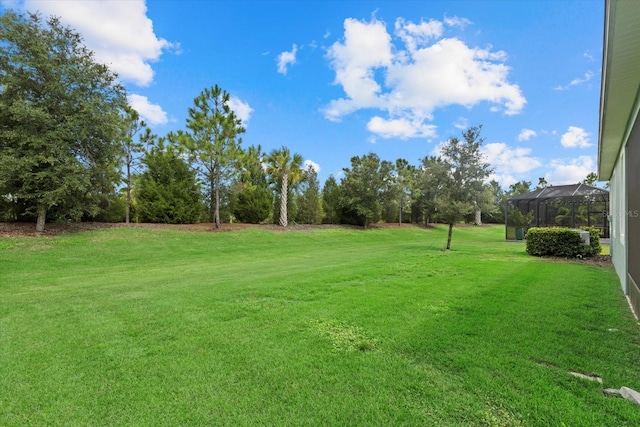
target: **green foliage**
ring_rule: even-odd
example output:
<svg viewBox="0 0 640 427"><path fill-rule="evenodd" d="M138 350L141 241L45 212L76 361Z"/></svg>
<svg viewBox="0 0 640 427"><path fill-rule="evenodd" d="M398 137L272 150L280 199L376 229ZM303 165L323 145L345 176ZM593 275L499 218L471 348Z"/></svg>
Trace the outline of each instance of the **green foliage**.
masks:
<svg viewBox="0 0 640 427"><path fill-rule="evenodd" d="M448 179L447 172L447 167L441 157L427 156L421 159L421 164L417 171L416 185L417 189L417 197L413 206L417 222L423 222L427 224L434 221L437 210L437 200L445 190L445 185Z"/></svg>
<svg viewBox="0 0 640 427"><path fill-rule="evenodd" d="M194 106L188 110L187 126L189 133L180 133L176 136L188 154L191 163L199 173L204 183L207 194L205 198L209 203L209 220L216 223L216 228L220 228L220 204L222 187L236 170L237 164L242 153L239 147L241 140L236 137L245 132L240 120L231 109L229 105L230 97L229 93L216 86L203 90L199 96L194 99Z"/></svg>
<svg viewBox="0 0 640 427"><path fill-rule="evenodd" d="M301 182L301 188L298 194L296 203L298 208L295 222L307 224L321 224L324 215L320 190L320 185L317 177L317 173L311 166L303 172L303 178Z"/></svg>
<svg viewBox="0 0 640 427"><path fill-rule="evenodd" d="M484 140L480 136L482 126L468 128L463 134L463 142L453 136L442 148L442 159L448 170L444 184L445 189L441 192L436 200L436 207L440 218L450 225L450 229L446 249L450 249L451 237L453 224L460 222L463 218L488 203L487 198L491 196L491 191L486 191L484 182L494 169L485 161L485 157L481 150L481 146Z"/></svg>
<svg viewBox="0 0 640 427"><path fill-rule="evenodd" d="M241 172L234 186L235 200L233 204L233 214L238 221L248 223L260 223L264 221L268 218L271 211L273 195L269 188L267 178L262 163L265 156L260 145L256 146L251 146L244 152L240 158L240 168Z"/></svg>
<svg viewBox="0 0 640 427"><path fill-rule="evenodd" d="M95 216L87 219L91 221L113 223L122 222L126 219L127 207L126 194L124 197L120 194L114 193L105 198L102 203L99 213Z"/></svg>
<svg viewBox="0 0 640 427"><path fill-rule="evenodd" d="M590 246L585 254L587 256L592 256L599 255L602 251L602 247L600 241L600 230L596 227L582 227L581 229L589 232L590 236Z"/></svg>
<svg viewBox="0 0 640 427"><path fill-rule="evenodd" d="M334 176L330 175L325 182L322 191L322 205L324 214L324 218L323 222L331 224L337 224L341 222L341 206L340 206L342 195L342 191L341 187L337 182Z"/></svg>
<svg viewBox="0 0 640 427"><path fill-rule="evenodd" d="M283 145L281 148L272 150L266 159L267 165L266 173L271 177L271 182L275 187L276 194L278 194L280 202L278 206L278 212L279 224L284 227L288 226L290 205L289 203L294 201L290 196L291 187L301 181L303 177L303 172L302 168L303 158L298 152L292 155L290 150Z"/></svg>
<svg viewBox="0 0 640 427"><path fill-rule="evenodd" d="M526 250L530 255L539 256L560 256L564 257L591 256L599 254L601 250L599 239L599 231L595 228L589 228L590 238L590 245L585 247L578 231L573 229L558 227L533 227L528 230L526 236Z"/></svg>
<svg viewBox="0 0 640 427"><path fill-rule="evenodd" d="M590 172L583 181L583 183L588 185L593 186L597 183L598 179L598 177L596 173L594 172Z"/></svg>
<svg viewBox="0 0 640 427"><path fill-rule="evenodd" d="M270 190L264 187L250 186L241 191L237 196L234 209L234 215L237 220L244 223L251 223L256 224L264 222L268 218L271 211L272 203L272 194Z"/></svg>
<svg viewBox="0 0 640 427"><path fill-rule="evenodd" d="M586 205L582 204L574 204L571 206L562 206L558 207L558 213L555 217L555 223L559 226L564 226L568 227L573 225L578 226L581 224L586 224L588 221L588 210Z"/></svg>
<svg viewBox="0 0 640 427"><path fill-rule="evenodd" d="M525 214L519 209L515 207L511 207L508 212L508 224L518 227L525 227L530 225L534 218L534 212L530 211Z"/></svg>
<svg viewBox="0 0 640 427"><path fill-rule="evenodd" d="M505 224L505 210L507 209L512 210L507 207L507 200L512 197L531 192L531 181L522 180L510 185L507 191L502 191L497 181L491 181L490 184L496 203L496 211L491 217L491 222ZM511 223L511 212L508 212L509 219L509 223ZM529 225L531 221L527 221L524 225Z"/></svg>
<svg viewBox="0 0 640 427"><path fill-rule="evenodd" d="M342 206L344 215L351 211L358 223L366 227L371 224L377 222L381 219L382 207L381 200L385 199L389 190L388 183L392 181L391 176L393 165L387 161L381 161L375 152L360 157L356 156L351 158L351 168L344 168L345 176L342 181Z"/></svg>
<svg viewBox="0 0 640 427"><path fill-rule="evenodd" d="M492 212L487 212L484 218L484 222L498 224L505 224L505 214L506 194L497 180L491 180L488 185L488 191L490 191L495 207Z"/></svg>
<svg viewBox="0 0 640 427"><path fill-rule="evenodd" d="M38 216L37 230L43 231L48 211L56 206L57 215L76 221L85 214L94 215L98 213L102 190L110 186L109 193L120 176L112 173L121 153L117 142L122 126L121 112L126 103L123 87L118 84L116 76L104 65L96 63L92 52L83 46L81 36L70 28L63 26L58 18L42 19L38 14L22 15L9 11L0 17L0 194L9 194L20 201L27 212ZM97 180L101 188L94 190Z"/></svg>
<svg viewBox="0 0 640 427"><path fill-rule="evenodd" d="M130 107L126 107L124 120L125 124L121 138L121 144L124 157L124 181L126 194L125 207L125 223L129 223L132 204L132 180L135 168L139 163L139 157L144 151L145 144L152 144L157 136L152 134L150 129L146 127L146 123L140 119L139 113ZM136 136L139 138L136 142Z"/></svg>
<svg viewBox="0 0 640 427"><path fill-rule="evenodd" d="M143 161L147 168L138 178L136 193L136 211L141 222L181 224L198 222L202 211L200 188L196 180L196 175L171 147L167 148L160 146L152 149L144 156Z"/></svg>

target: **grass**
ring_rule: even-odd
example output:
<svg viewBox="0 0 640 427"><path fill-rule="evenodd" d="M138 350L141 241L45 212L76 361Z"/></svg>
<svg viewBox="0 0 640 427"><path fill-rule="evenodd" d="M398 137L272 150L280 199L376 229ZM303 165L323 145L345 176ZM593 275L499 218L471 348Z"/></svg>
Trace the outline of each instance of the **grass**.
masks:
<svg viewBox="0 0 640 427"><path fill-rule="evenodd" d="M608 426L639 426L640 408L623 399L603 396L602 387L640 389L640 334L612 269L576 263L552 261L527 256L522 242L504 242L502 227L455 228L451 252L443 252L447 228L428 229L324 230L279 233L255 229L229 233L203 233L166 230L114 229L50 237L0 239L0 425L243 425ZM569 371L601 376L603 384L568 375Z"/></svg>

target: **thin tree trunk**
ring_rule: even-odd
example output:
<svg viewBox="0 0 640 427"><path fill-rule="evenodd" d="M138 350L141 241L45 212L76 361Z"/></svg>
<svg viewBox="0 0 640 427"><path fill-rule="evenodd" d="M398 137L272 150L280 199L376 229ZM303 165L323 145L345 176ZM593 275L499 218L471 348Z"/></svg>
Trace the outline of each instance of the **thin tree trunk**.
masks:
<svg viewBox="0 0 640 427"><path fill-rule="evenodd" d="M282 177L281 191L280 200L280 225L286 228L288 224L287 211L288 184L288 174L284 173Z"/></svg>
<svg viewBox="0 0 640 427"><path fill-rule="evenodd" d="M482 225L481 216L481 211L479 208L475 213L475 225L479 226Z"/></svg>
<svg viewBox="0 0 640 427"><path fill-rule="evenodd" d="M131 161L129 157L127 160L127 199L126 210L125 223L128 224L130 223L130 218L131 196L131 180L130 169Z"/></svg>
<svg viewBox="0 0 640 427"><path fill-rule="evenodd" d="M220 165L216 163L215 168L215 225L216 229L221 229L220 216L219 196L220 176L221 172L220 171Z"/></svg>
<svg viewBox="0 0 640 427"><path fill-rule="evenodd" d="M36 232L44 232L46 219L47 209L46 205L41 204L43 205L39 205L38 209L38 213L36 225Z"/></svg>
<svg viewBox="0 0 640 427"><path fill-rule="evenodd" d="M452 234L453 227L453 223L450 223L449 226L447 243L446 248L446 250L450 250Z"/></svg>

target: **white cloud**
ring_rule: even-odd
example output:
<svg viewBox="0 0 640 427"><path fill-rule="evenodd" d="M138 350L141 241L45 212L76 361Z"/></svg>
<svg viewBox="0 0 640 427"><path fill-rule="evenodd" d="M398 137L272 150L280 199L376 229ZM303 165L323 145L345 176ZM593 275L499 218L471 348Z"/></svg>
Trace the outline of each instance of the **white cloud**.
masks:
<svg viewBox="0 0 640 427"><path fill-rule="evenodd" d="M87 47L94 51L96 60L109 66L112 71L116 72L123 81L131 82L139 86L146 86L152 83L154 74L151 63L158 60L166 49L177 49L178 45L156 36L153 29L153 22L146 16L147 10L144 0L131 0L124 2L98 1L51 0L24 0L12 3L25 10L39 11L45 16L54 15L60 17L61 21L81 34Z"/></svg>
<svg viewBox="0 0 640 427"><path fill-rule="evenodd" d="M459 129L464 131L465 130L469 128L468 119L464 117L459 117L457 121L453 124L455 128Z"/></svg>
<svg viewBox="0 0 640 427"><path fill-rule="evenodd" d="M495 168L494 172L490 179L494 179L500 182L501 186L506 187L515 182L524 178L525 174L541 166L542 162L538 158L531 156L532 148L517 147L513 148L504 143L490 143L483 146L482 150L491 166Z"/></svg>
<svg viewBox="0 0 640 427"><path fill-rule="evenodd" d="M305 160L304 163L304 169L307 170L310 168L314 168L313 169L316 173L320 172L321 168L320 168L319 164L311 160Z"/></svg>
<svg viewBox="0 0 640 427"><path fill-rule="evenodd" d="M228 105L238 118L241 119L243 126L247 127L246 126L247 122L249 121L254 110L250 106L249 104L244 102L237 97L231 96L229 100Z"/></svg>
<svg viewBox="0 0 640 427"><path fill-rule="evenodd" d="M564 86L558 86L554 88L554 90L561 91L567 90L574 86L576 86L585 83L589 81L594 77L594 73L590 70L585 73L584 77L574 78L568 85Z"/></svg>
<svg viewBox="0 0 640 427"><path fill-rule="evenodd" d="M471 23L473 22L466 18L461 18L457 16L451 17L444 16L444 22L447 26L452 27L458 27L462 29L463 29L467 26L473 24Z"/></svg>
<svg viewBox="0 0 640 427"><path fill-rule="evenodd" d="M424 124L421 120L410 121L406 118L392 119L384 119L378 116L374 116L367 124L367 129L371 132L385 139L392 138L399 138L405 140L409 138L424 137L432 137L436 135L436 126Z"/></svg>
<svg viewBox="0 0 640 427"><path fill-rule="evenodd" d="M336 42L329 49L327 55L331 62L331 67L336 71L335 84L340 84L348 97L331 101L324 111L327 118L331 120L338 120L343 116L361 108L374 107L383 107L384 103L377 97L382 88L374 79L374 69L391 65L392 57L391 36L387 33L385 24L375 19L368 23L349 18L344 21L345 37L345 43Z"/></svg>
<svg viewBox="0 0 640 427"><path fill-rule="evenodd" d="M563 147L570 148L586 148L592 146L591 142L589 140L589 134L582 128L573 126L569 126L568 131L562 135L561 139L561 143Z"/></svg>
<svg viewBox="0 0 640 427"><path fill-rule="evenodd" d="M287 67L296 63L297 44L293 44L292 49L290 52L285 51L279 54L277 58L278 68L278 72L286 76L288 69Z"/></svg>
<svg viewBox="0 0 640 427"><path fill-rule="evenodd" d="M166 112L162 110L160 105L151 103L146 96L135 94L129 94L128 99L130 106L137 111L141 118L147 123L152 126L166 124L168 121Z"/></svg>
<svg viewBox="0 0 640 427"><path fill-rule="evenodd" d="M523 128L517 138L519 142L520 141L527 141L531 138L537 136L537 132L533 130L525 128Z"/></svg>
<svg viewBox="0 0 640 427"><path fill-rule="evenodd" d="M401 39L410 51L414 51L419 47L426 46L431 39L439 38L443 32L443 26L442 22L434 20L427 22L422 21L419 25L412 22L407 22L402 18L398 18L395 23L395 35Z"/></svg>
<svg viewBox="0 0 640 427"><path fill-rule="evenodd" d="M567 160L569 161L558 159L551 161L551 171L546 174L545 178L549 184L554 185L575 184L583 181L589 173L595 171L595 162L593 157L589 156L580 156L577 158Z"/></svg>
<svg viewBox="0 0 640 427"><path fill-rule="evenodd" d="M492 108L510 115L519 113L527 102L518 85L508 82L509 68L503 63L507 56L503 51L494 52L490 49L472 48L457 38L439 38L442 34L442 23L434 20L417 24L399 18L395 24L395 35L404 45L406 50L396 49L384 22L374 19L368 22L349 18L344 21L344 40L336 42L328 49L327 56L335 73L335 84L342 86L346 97L330 101L322 110L325 118L338 122L343 116L362 109L375 109L387 112L388 118L374 117L368 124L369 131L381 130L383 137L390 137L389 127L410 124L413 129L420 129L426 120L431 120L434 110L450 105L461 105L470 108L481 102L489 102ZM424 133L416 131L410 136L411 132L398 132L406 137L422 137Z"/></svg>

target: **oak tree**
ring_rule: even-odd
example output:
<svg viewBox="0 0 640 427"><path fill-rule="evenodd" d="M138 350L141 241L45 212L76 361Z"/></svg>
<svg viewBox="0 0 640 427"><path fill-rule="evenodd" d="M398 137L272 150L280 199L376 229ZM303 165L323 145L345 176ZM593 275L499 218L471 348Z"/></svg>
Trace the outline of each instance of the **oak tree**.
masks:
<svg viewBox="0 0 640 427"><path fill-rule="evenodd" d="M92 52L84 46L80 35L54 17L45 20L38 14L24 15L8 10L0 18L0 193L22 201L28 213L37 215L36 231L43 231L48 211L54 207L63 208L67 219L78 220L84 214L95 215L99 209L94 190L94 183L114 179L114 174L107 172L119 161L120 151L118 140L122 125L122 110L126 102L124 88L117 82L117 76L104 65L97 63Z"/></svg>

